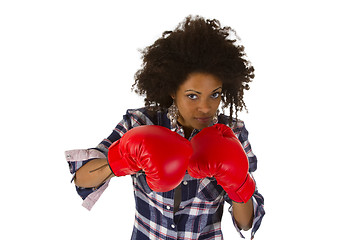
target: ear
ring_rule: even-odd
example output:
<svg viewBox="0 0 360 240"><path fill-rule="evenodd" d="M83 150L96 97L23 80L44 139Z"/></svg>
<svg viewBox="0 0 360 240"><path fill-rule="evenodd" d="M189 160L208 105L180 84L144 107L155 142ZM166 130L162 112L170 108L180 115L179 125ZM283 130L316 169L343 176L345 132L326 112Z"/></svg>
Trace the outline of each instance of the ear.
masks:
<svg viewBox="0 0 360 240"><path fill-rule="evenodd" d="M175 93L171 93L170 95L173 100L175 100L175 95L176 97Z"/></svg>

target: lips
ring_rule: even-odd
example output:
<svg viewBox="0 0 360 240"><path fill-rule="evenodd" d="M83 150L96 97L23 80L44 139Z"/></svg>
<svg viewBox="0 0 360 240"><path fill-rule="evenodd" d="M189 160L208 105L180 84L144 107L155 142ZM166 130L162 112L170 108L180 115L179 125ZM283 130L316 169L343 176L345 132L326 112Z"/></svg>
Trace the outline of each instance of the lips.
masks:
<svg viewBox="0 0 360 240"><path fill-rule="evenodd" d="M208 123L211 119L211 117L203 117L201 118L195 118L196 120L202 123Z"/></svg>

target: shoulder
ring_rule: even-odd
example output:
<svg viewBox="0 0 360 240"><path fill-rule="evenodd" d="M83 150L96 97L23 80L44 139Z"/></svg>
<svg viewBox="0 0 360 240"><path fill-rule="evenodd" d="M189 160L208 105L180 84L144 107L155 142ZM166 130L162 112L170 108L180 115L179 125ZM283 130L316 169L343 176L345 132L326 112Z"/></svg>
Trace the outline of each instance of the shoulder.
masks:
<svg viewBox="0 0 360 240"><path fill-rule="evenodd" d="M124 115L123 119L128 122L131 127L134 127L144 125L163 125L161 121L164 117L165 116L166 118L166 112L160 110L156 110L151 108L145 107L141 107L143 108L129 109L127 110L125 115Z"/></svg>
<svg viewBox="0 0 360 240"><path fill-rule="evenodd" d="M254 172L257 168L257 158L253 152L249 141L248 138L249 133L245 127L245 125L244 121L237 119L233 119L230 125L230 117L225 115L219 115L219 119L218 117L219 123L225 124L231 128L234 133L241 143L245 151L248 158L249 164L249 170L250 172Z"/></svg>
<svg viewBox="0 0 360 240"><path fill-rule="evenodd" d="M245 122L239 119L234 119L234 117L231 121L229 116L223 114L219 114L218 118L218 122L222 124L224 124L231 128L234 132L237 131L239 131L245 127Z"/></svg>
<svg viewBox="0 0 360 240"><path fill-rule="evenodd" d="M230 117L226 115L222 114L220 114L218 118L219 123L221 123L226 125L231 128L234 133L239 139L243 141L247 140L248 132L246 128L245 129L245 124L243 120L232 118L234 119L230 120Z"/></svg>

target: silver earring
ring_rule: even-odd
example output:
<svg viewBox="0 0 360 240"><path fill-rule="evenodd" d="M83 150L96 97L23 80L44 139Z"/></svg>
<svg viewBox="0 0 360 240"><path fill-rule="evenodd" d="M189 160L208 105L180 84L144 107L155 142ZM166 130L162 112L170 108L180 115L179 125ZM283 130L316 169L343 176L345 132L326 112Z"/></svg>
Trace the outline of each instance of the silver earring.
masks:
<svg viewBox="0 0 360 240"><path fill-rule="evenodd" d="M215 115L212 120L213 124L217 124L218 122L218 120L219 110L217 110Z"/></svg>
<svg viewBox="0 0 360 240"><path fill-rule="evenodd" d="M170 121L171 126L172 128L176 127L177 121L178 116L179 118L179 111L174 102L173 103L168 109L168 111L167 116Z"/></svg>

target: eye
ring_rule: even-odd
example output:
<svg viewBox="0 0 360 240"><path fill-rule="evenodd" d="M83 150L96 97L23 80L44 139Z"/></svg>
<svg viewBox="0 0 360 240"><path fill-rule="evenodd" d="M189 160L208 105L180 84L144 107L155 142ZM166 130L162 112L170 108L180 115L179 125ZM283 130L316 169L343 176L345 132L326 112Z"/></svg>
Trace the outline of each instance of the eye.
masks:
<svg viewBox="0 0 360 240"><path fill-rule="evenodd" d="M216 92L212 94L211 97L211 98L216 99L219 97L220 97L221 93L220 92Z"/></svg>
<svg viewBox="0 0 360 240"><path fill-rule="evenodd" d="M186 96L192 100L195 100L199 97L197 95L193 94L189 94Z"/></svg>

